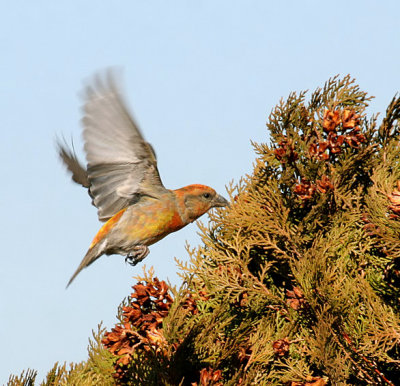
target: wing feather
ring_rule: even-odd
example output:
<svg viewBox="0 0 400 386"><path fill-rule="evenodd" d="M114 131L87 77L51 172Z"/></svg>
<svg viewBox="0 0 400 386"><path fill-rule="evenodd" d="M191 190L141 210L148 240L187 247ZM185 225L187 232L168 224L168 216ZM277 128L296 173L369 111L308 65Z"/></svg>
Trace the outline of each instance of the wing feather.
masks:
<svg viewBox="0 0 400 386"><path fill-rule="evenodd" d="M97 76L85 90L83 107L84 115L82 119L83 129L84 148L87 162L87 171L83 168L76 157L75 153L59 144L59 153L61 158L73 175L73 180L89 188L89 193L92 198L92 204L98 208L98 216L101 221L106 221L120 210L139 201L142 196L150 196L156 198L166 191L161 181L157 167L157 162L154 150L150 144L146 142L137 124L129 112L116 84L113 74L109 71L104 77Z"/></svg>
<svg viewBox="0 0 400 386"><path fill-rule="evenodd" d="M61 144L61 140L57 139L58 152L61 159L69 171L71 172L73 181L83 186L84 187L89 188L90 184L88 178L86 170L81 164L77 157L73 148L71 149L67 146L65 139Z"/></svg>

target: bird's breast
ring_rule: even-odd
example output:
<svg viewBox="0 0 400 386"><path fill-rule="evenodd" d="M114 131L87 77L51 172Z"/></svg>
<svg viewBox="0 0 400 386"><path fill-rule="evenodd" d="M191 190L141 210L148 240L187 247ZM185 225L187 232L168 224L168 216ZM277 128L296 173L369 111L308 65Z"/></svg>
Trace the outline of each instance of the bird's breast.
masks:
<svg viewBox="0 0 400 386"><path fill-rule="evenodd" d="M91 248L101 240L116 226L126 210L126 208L124 208L116 214L104 224L96 235L91 244L90 247Z"/></svg>
<svg viewBox="0 0 400 386"><path fill-rule="evenodd" d="M151 200L145 205L128 207L121 220L122 230L129 239L135 240L139 243L150 245L161 239L167 235L180 229L187 224L182 219L173 201L165 200Z"/></svg>

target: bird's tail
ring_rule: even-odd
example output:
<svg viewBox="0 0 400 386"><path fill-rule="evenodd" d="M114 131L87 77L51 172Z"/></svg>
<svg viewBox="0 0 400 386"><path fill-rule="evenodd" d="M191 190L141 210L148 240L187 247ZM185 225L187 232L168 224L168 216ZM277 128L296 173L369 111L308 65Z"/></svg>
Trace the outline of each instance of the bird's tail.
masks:
<svg viewBox="0 0 400 386"><path fill-rule="evenodd" d="M103 254L105 242L100 241L94 245L90 248L89 249L77 269L72 276L68 283L66 287L67 288L81 271L85 268L91 264L96 260Z"/></svg>

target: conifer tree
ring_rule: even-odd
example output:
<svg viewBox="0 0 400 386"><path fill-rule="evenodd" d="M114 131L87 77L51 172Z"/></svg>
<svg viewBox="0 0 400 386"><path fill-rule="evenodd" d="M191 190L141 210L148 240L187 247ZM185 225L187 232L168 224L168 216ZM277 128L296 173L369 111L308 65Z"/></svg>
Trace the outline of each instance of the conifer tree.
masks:
<svg viewBox="0 0 400 386"><path fill-rule="evenodd" d="M310 95L304 92L291 94L273 109L267 123L271 143L253 144L258 156L252 173L230 188L231 207L212 211L209 226L200 225L203 245L189 250L190 263L178 262L183 285L178 289L155 277L153 271L146 272L133 287L133 292L122 304L118 312L119 322L111 331L98 333L89 351L89 361L68 369L56 365L45 384L52 384L50 378L64 376L64 380L100 376L105 384L136 385L270 385L311 386L349 384L399 384L400 374L400 134L400 98L395 96L379 126L377 116L367 117L366 108L371 99L347 76L333 78Z"/></svg>

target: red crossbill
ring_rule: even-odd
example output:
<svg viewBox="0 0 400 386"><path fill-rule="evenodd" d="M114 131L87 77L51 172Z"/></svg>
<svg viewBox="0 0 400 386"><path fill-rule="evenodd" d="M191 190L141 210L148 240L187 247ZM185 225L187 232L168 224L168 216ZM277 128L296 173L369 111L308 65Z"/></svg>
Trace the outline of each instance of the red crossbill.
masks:
<svg viewBox="0 0 400 386"><path fill-rule="evenodd" d="M84 98L83 137L88 168L83 167L72 150L58 142L60 156L70 172L74 181L87 188L93 204L98 210L99 220L105 222L95 237L82 261L68 283L67 288L81 270L91 264L102 255L120 254L126 256L126 260L134 266L149 254L149 246L197 219L211 208L227 206L229 202L208 186L196 184L173 190L166 189L162 184L157 167L157 161L152 146L146 142L138 126L129 112L112 77L109 73L105 79L96 78L92 86L87 87Z"/></svg>

